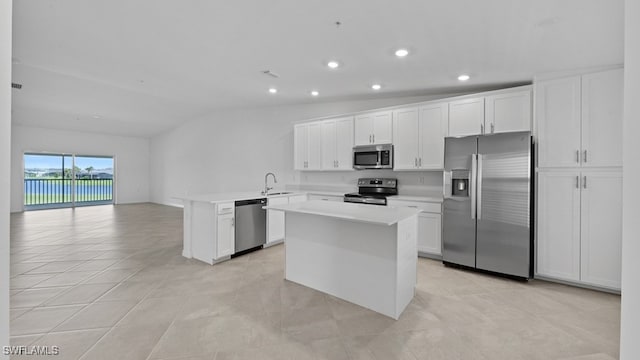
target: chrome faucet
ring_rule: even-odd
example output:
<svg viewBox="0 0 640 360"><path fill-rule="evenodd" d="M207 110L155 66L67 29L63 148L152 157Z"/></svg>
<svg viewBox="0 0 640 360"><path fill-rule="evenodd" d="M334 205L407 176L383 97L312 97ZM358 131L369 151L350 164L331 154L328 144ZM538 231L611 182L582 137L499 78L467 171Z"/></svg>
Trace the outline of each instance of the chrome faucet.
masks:
<svg viewBox="0 0 640 360"><path fill-rule="evenodd" d="M268 177L270 174L273 178L274 183L277 183L276 177L274 173L268 172L265 176L265 185L264 190L262 193L263 195L267 195L268 191L272 189L274 188L268 186Z"/></svg>

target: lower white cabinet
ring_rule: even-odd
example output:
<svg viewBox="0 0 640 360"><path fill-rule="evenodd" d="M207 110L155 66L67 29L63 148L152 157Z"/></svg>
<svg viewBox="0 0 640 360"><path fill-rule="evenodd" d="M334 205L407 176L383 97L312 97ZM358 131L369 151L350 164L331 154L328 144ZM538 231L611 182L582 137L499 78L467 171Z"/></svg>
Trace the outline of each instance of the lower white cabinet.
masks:
<svg viewBox="0 0 640 360"><path fill-rule="evenodd" d="M411 207L420 209L422 212L418 214L418 220L417 245L418 255L423 255L429 257L441 257L442 253L441 239L442 233L442 222L441 203L420 201L412 201L388 199L387 206L396 207Z"/></svg>
<svg viewBox="0 0 640 360"><path fill-rule="evenodd" d="M192 257L207 263L212 264L229 258L235 251L235 202L217 203L212 203L201 201L192 201L185 204L185 237L191 245L185 247L187 257Z"/></svg>
<svg viewBox="0 0 640 360"><path fill-rule="evenodd" d="M285 229L285 214L283 211L271 210L267 210L267 245L272 244L284 239ZM275 198L267 198L267 206L278 205L284 205L289 203L289 197L277 197Z"/></svg>
<svg viewBox="0 0 640 360"><path fill-rule="evenodd" d="M216 233L217 237L217 250L216 259L223 257L232 255L235 251L235 203L227 203L225 204L219 204L220 209L218 210L217 223L217 229ZM229 212L224 209L231 209Z"/></svg>
<svg viewBox="0 0 640 360"><path fill-rule="evenodd" d="M537 274L546 277L620 290L621 262L622 171L569 171L553 170L538 173Z"/></svg>
<svg viewBox="0 0 640 360"><path fill-rule="evenodd" d="M265 246L270 246L281 242L285 236L285 214L283 211L271 210L267 210L267 237ZM307 201L307 194L297 194L292 196L272 197L267 198L267 205L281 205Z"/></svg>

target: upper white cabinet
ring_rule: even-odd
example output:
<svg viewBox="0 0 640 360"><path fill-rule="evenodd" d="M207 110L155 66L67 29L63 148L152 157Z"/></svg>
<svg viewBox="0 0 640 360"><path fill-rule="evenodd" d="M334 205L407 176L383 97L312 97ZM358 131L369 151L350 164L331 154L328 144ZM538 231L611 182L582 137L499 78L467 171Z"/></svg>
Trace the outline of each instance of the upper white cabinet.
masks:
<svg viewBox="0 0 640 360"><path fill-rule="evenodd" d="M622 166L622 111L623 69L617 69L585 75L540 81L535 84L537 133L538 143L538 166L542 168L567 167L582 167Z"/></svg>
<svg viewBox="0 0 640 360"><path fill-rule="evenodd" d="M486 96L461 99L449 103L449 136L461 136L519 131L529 131L531 127L532 114L531 93L530 87L526 87L526 91L520 88L490 93Z"/></svg>
<svg viewBox="0 0 640 360"><path fill-rule="evenodd" d="M449 102L449 136L463 136L480 134L484 133L485 107L485 97L476 97Z"/></svg>
<svg viewBox="0 0 640 360"><path fill-rule="evenodd" d="M435 170L444 168L444 139L447 135L448 116L448 103L436 103L420 107L420 134L421 144L419 164L420 169Z"/></svg>
<svg viewBox="0 0 640 360"><path fill-rule="evenodd" d="M321 162L322 156L321 152L322 132L321 123L317 122L312 123L298 124L294 126L294 169L299 170L320 170L322 165Z"/></svg>
<svg viewBox="0 0 640 360"><path fill-rule="evenodd" d="M392 111L382 111L378 112L374 112L355 116L354 133L355 145L387 144L392 142Z"/></svg>
<svg viewBox="0 0 640 360"><path fill-rule="evenodd" d="M417 107L397 110L393 114L393 133L394 155L394 169L399 170L409 170L418 169L418 158L420 154L419 110Z"/></svg>
<svg viewBox="0 0 640 360"><path fill-rule="evenodd" d="M352 161L351 157L353 145L353 117L342 118L323 121L321 123L322 134L321 136L322 140L321 144L322 152L322 170L352 170Z"/></svg>
<svg viewBox="0 0 640 360"><path fill-rule="evenodd" d="M582 75L582 165L589 167L612 166L622 166L622 134L623 104L623 69L616 69L611 71Z"/></svg>
<svg viewBox="0 0 640 360"><path fill-rule="evenodd" d="M518 131L527 131L531 130L532 110L531 90L524 91L508 92L487 96L485 99L485 133L496 133Z"/></svg>
<svg viewBox="0 0 640 360"><path fill-rule="evenodd" d="M394 170L415 170L420 169L425 170L442 169L444 158L444 139L446 132L448 113L447 103L438 103L417 107L395 110L393 116Z"/></svg>

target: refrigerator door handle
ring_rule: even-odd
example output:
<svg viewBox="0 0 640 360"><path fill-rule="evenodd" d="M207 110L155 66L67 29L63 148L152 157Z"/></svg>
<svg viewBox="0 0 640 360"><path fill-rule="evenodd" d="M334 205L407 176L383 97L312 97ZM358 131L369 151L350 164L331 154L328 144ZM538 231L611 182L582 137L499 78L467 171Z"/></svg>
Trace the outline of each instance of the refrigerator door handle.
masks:
<svg viewBox="0 0 640 360"><path fill-rule="evenodd" d="M471 218L474 219L476 218L476 193L477 187L476 189L477 173L477 159L476 154L471 154L471 176L469 190L470 190L471 206Z"/></svg>
<svg viewBox="0 0 640 360"><path fill-rule="evenodd" d="M476 196L477 218L479 221L482 217L482 190L483 168L483 155L479 154L477 156L477 181Z"/></svg>

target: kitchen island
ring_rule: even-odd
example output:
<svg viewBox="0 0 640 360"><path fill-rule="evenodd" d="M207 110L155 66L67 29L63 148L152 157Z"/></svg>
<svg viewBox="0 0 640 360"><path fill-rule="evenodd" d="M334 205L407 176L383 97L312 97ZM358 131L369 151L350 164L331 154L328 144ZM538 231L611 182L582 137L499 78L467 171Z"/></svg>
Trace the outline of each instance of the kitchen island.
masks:
<svg viewBox="0 0 640 360"><path fill-rule="evenodd" d="M266 207L271 210L285 211L285 253L285 278L289 280L346 300L393 318L397 319L412 299L416 282L417 248L417 216L420 210L412 208L391 208L380 206L322 201L308 201L299 203Z"/></svg>

